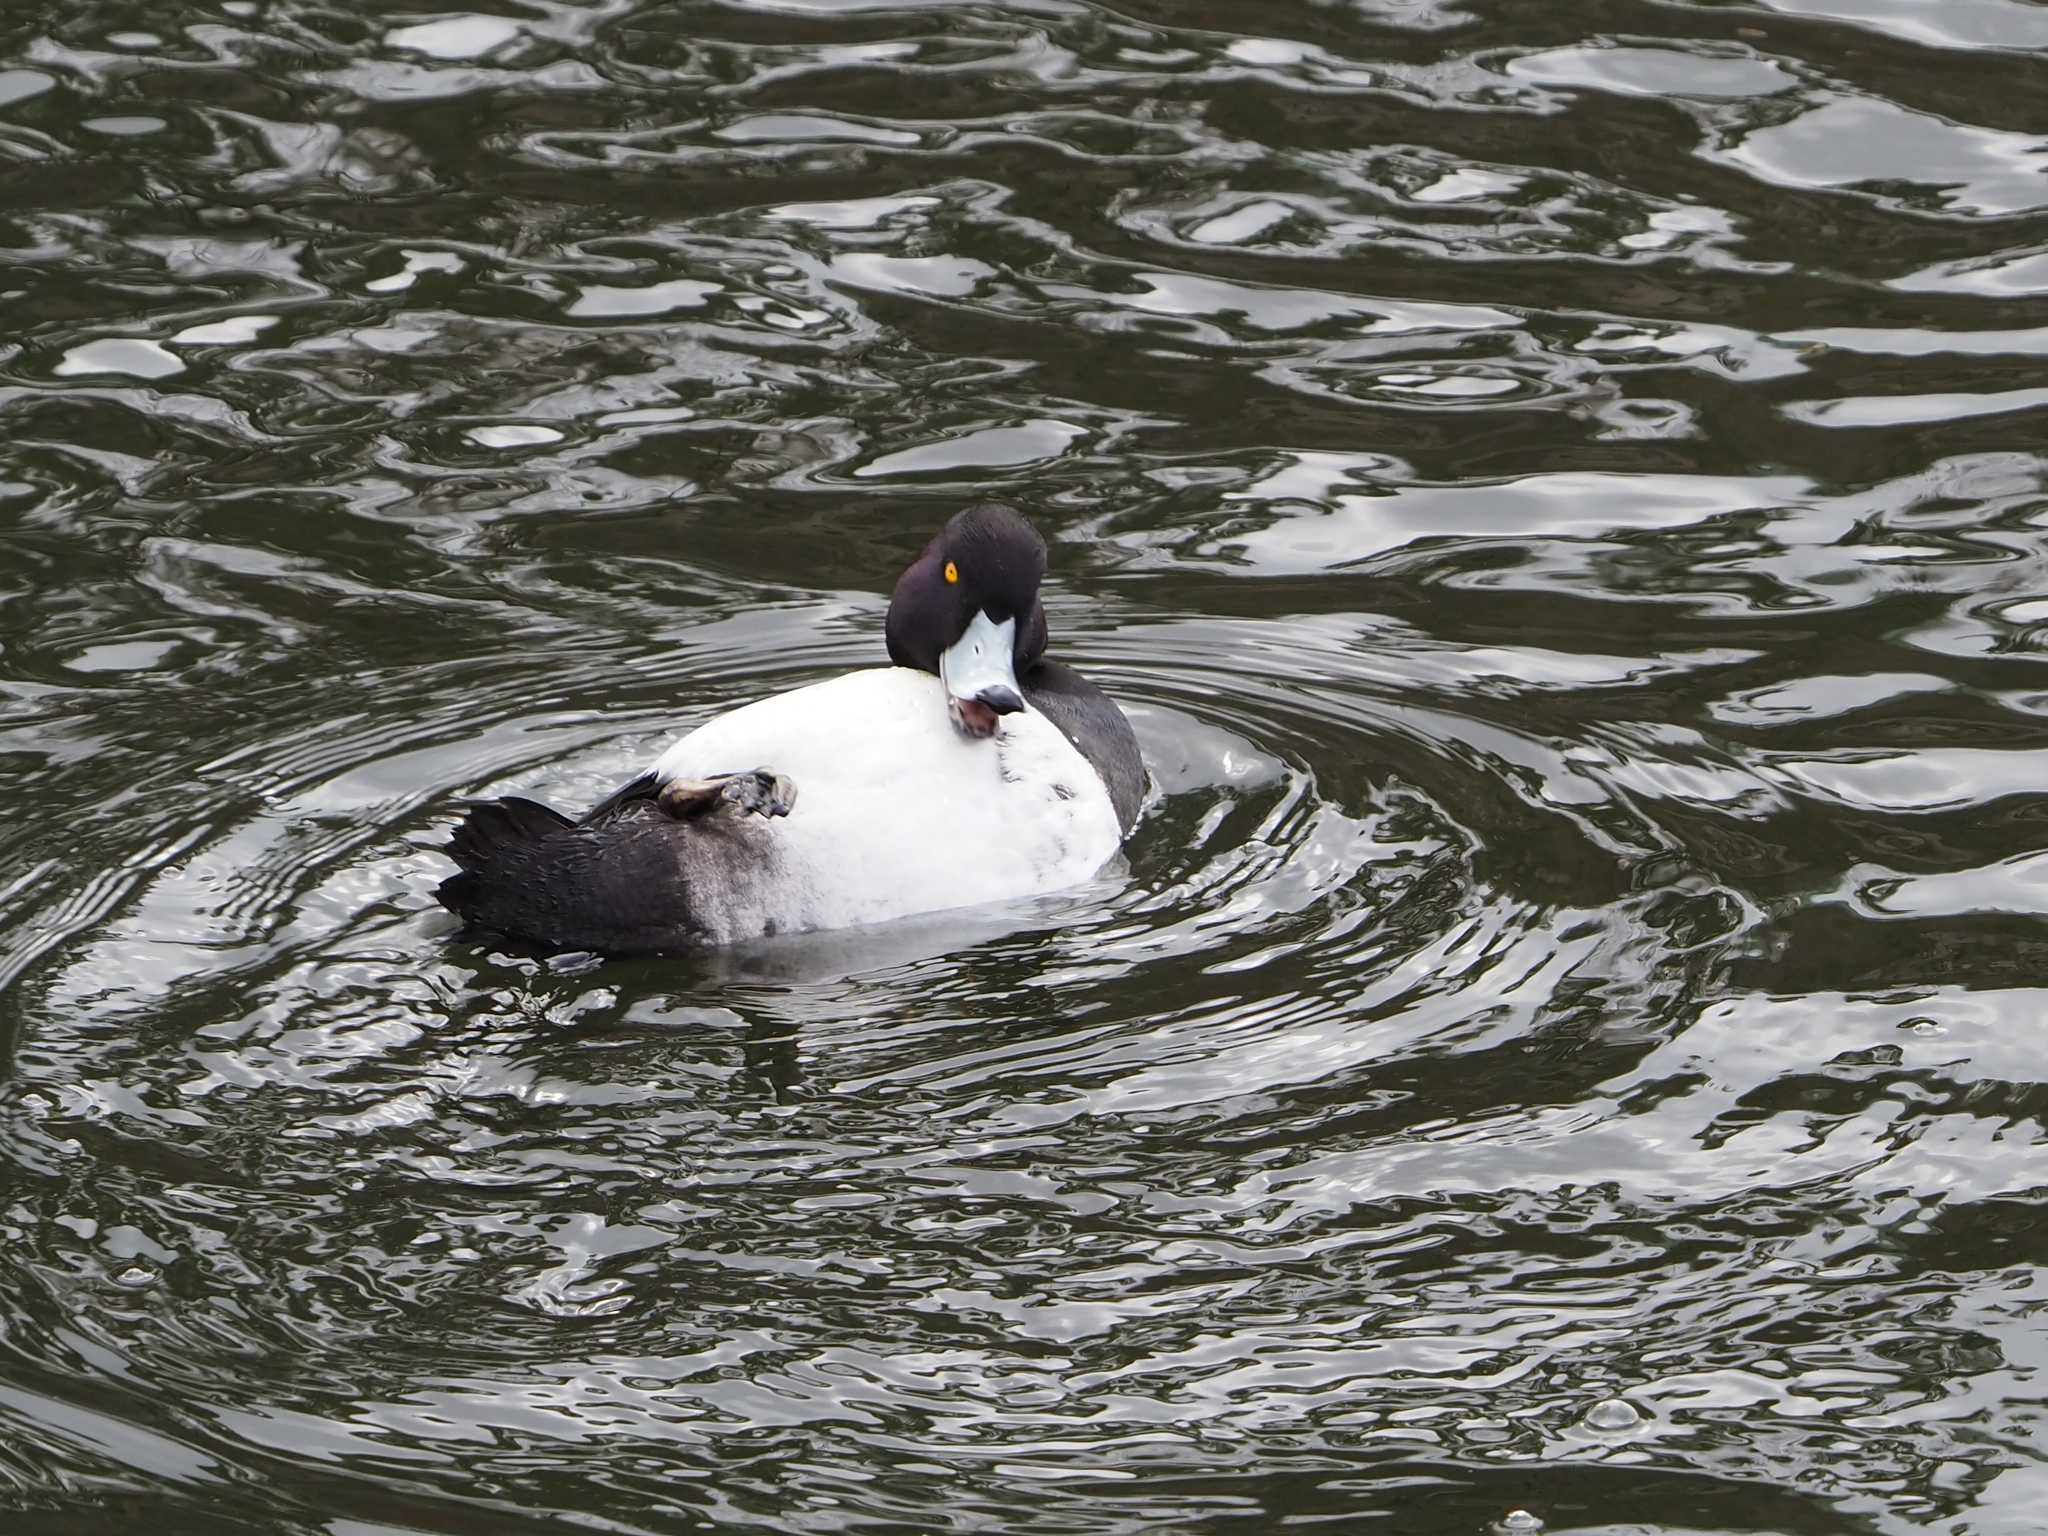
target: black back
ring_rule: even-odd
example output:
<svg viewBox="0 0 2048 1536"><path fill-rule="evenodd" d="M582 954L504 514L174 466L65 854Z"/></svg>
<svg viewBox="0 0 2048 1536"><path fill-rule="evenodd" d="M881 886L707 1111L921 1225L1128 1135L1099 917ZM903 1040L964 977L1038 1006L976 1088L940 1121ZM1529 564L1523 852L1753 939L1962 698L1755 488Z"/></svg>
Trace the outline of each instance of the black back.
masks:
<svg viewBox="0 0 2048 1536"><path fill-rule="evenodd" d="M1107 694L1072 669L1058 662L1043 661L1020 676L1027 704L1050 719L1097 771L1107 788L1122 831L1127 835L1135 824L1145 791L1146 775L1135 734L1123 712Z"/></svg>

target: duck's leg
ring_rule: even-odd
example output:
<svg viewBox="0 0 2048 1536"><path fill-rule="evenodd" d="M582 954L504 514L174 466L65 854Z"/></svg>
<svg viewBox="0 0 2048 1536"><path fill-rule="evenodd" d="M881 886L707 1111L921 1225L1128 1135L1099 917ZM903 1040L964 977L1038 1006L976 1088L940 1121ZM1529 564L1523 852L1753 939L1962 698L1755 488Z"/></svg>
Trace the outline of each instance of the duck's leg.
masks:
<svg viewBox="0 0 2048 1536"><path fill-rule="evenodd" d="M655 798L662 809L677 820L686 820L722 809L729 809L735 814L755 814L767 818L788 815L796 800L796 787L790 778L765 767L746 772L695 779L675 778L662 785Z"/></svg>
<svg viewBox="0 0 2048 1536"><path fill-rule="evenodd" d="M788 816L796 803L797 791L793 780L767 767L760 767L750 772L727 776L720 790L721 800L740 814L752 813L767 818Z"/></svg>

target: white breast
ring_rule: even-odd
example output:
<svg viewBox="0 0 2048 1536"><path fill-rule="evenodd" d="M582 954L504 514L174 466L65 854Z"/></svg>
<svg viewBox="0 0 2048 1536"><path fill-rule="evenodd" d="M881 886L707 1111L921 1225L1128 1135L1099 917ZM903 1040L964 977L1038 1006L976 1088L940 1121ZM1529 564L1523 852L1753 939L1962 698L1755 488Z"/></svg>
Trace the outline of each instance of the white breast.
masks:
<svg viewBox="0 0 2048 1536"><path fill-rule="evenodd" d="M863 670L757 702L716 718L672 744L653 765L659 778L698 777L765 767L792 778L799 794L790 816L770 821L748 818L743 840L758 857L710 858L683 871L697 886L714 941L840 927L1048 892L1090 879L1116 854L1121 828L1103 781L1054 724L1033 709L1004 717L994 739L967 740L950 723L938 678L905 668Z"/></svg>

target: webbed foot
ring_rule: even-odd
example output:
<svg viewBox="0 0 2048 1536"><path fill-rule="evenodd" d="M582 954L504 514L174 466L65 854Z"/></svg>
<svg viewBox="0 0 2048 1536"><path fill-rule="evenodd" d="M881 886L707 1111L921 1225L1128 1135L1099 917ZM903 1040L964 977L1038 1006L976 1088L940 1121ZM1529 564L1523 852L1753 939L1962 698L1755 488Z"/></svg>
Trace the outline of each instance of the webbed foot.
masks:
<svg viewBox="0 0 2048 1536"><path fill-rule="evenodd" d="M720 792L721 800L739 813L751 813L767 818L787 816L796 803L797 791L793 780L765 766L749 772L727 776Z"/></svg>
<svg viewBox="0 0 2048 1536"><path fill-rule="evenodd" d="M726 808L737 814L753 814L768 818L788 815L796 800L796 787L791 779L765 767L746 772L695 779L673 779L662 786L656 801L667 814L681 821Z"/></svg>

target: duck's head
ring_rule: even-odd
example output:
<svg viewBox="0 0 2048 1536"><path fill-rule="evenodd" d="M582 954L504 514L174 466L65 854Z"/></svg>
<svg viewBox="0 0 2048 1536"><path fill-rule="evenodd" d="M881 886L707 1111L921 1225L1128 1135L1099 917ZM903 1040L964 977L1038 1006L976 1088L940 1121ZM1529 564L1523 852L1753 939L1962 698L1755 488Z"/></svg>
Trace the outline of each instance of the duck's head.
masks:
<svg viewBox="0 0 2048 1536"><path fill-rule="evenodd" d="M887 618L885 638L892 663L939 675L946 689L949 716L964 735L986 737L996 732L999 717L1025 708L1019 677L1041 658L1047 643L1047 625L1037 592L1047 564L1044 541L1016 510L992 501L970 507L953 516L897 582Z"/></svg>

